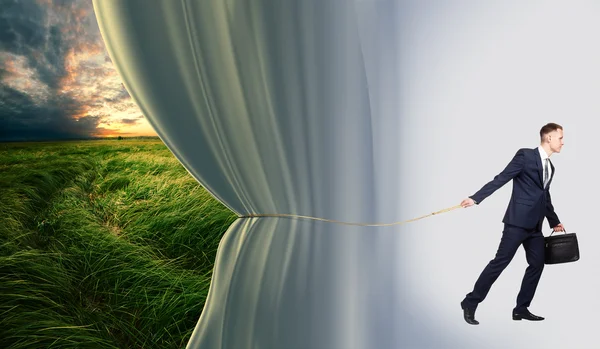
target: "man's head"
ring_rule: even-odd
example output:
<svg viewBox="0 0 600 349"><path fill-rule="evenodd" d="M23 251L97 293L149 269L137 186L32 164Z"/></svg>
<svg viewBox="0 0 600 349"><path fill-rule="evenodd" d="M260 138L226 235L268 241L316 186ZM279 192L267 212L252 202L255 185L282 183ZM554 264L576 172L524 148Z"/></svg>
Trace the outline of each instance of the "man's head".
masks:
<svg viewBox="0 0 600 349"><path fill-rule="evenodd" d="M561 148L564 144L563 139L563 127L555 123L548 123L541 128L540 132L541 144L549 153L560 153Z"/></svg>

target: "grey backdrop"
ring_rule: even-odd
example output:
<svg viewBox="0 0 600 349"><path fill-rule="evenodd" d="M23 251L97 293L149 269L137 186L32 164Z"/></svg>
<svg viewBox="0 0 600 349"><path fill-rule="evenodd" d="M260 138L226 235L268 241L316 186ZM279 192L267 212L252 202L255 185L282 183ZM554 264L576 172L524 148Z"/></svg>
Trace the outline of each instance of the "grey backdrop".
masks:
<svg viewBox="0 0 600 349"><path fill-rule="evenodd" d="M454 211L413 223L402 228L399 263L409 263L409 292L416 298L415 310L427 314L426 324L433 336L452 333L457 342L446 347L475 348L593 348L597 332L596 316L600 312L599 237L597 233L597 163L594 159L597 150L600 83L600 52L598 36L600 30L600 1L427 1L410 8L414 21L406 23L407 39L403 46L405 62L399 78L411 81L402 93L403 99L409 100L399 133L403 146L398 155L402 158L400 191L405 203L401 216L409 218L457 204L500 172L520 147L537 147L539 127L548 122L556 122L564 126L565 145L561 153L551 155L556 168L551 192L556 211L569 232L577 232L580 243L581 260L570 264L546 266L530 310L547 318L542 322L511 321L511 313L526 265L524 250L520 248L512 262L496 282L476 313L480 326L469 326L463 321L459 304L489 260L493 258L501 236L503 215L512 189L511 181L478 206ZM548 236L550 229L545 220L543 233Z"/></svg>

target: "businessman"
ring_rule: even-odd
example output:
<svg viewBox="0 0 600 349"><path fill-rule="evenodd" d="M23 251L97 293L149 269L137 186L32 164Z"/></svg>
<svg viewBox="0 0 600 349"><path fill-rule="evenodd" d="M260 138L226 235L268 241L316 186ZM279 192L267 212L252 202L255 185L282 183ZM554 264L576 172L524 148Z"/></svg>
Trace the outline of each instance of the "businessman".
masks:
<svg viewBox="0 0 600 349"><path fill-rule="evenodd" d="M524 319L534 321L544 320L544 318L531 313L528 309L533 298L544 267L544 237L541 231L544 218L547 218L549 225L555 231L564 231L565 229L554 210L549 189L554 176L555 168L549 158L554 153L560 153L563 143L563 127L554 123L548 123L541 128L540 133L541 143L534 149L526 148L519 149L505 169L477 192L462 201L461 206L467 208L481 202L509 181L513 179L513 191L503 220L504 228L495 258L488 263L477 280L472 291L466 295L461 304L465 321L473 325L480 324L475 318L476 307L484 300L492 285L511 261L520 245L524 247L528 263L512 315L513 320Z"/></svg>

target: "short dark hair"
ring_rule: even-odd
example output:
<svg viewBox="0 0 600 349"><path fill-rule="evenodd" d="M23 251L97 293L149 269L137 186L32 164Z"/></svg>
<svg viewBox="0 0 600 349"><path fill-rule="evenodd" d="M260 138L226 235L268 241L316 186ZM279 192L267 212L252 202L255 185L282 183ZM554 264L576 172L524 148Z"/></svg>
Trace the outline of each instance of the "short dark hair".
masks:
<svg viewBox="0 0 600 349"><path fill-rule="evenodd" d="M547 124L543 126L540 130L540 139L543 140L544 136L551 132L561 129L562 131L563 127L561 125L554 123L547 123Z"/></svg>

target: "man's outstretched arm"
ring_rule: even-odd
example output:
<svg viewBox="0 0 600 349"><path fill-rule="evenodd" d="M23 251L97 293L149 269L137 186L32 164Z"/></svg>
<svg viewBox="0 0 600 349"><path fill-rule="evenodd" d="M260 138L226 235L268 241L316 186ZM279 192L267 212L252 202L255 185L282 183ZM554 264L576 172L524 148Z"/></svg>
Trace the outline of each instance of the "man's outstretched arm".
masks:
<svg viewBox="0 0 600 349"><path fill-rule="evenodd" d="M486 198L500 188L509 181L518 175L523 169L525 161L524 149L519 149L516 153L513 158L503 171L494 177L494 179L487 183L477 192L461 202L462 207L467 207L480 203Z"/></svg>

